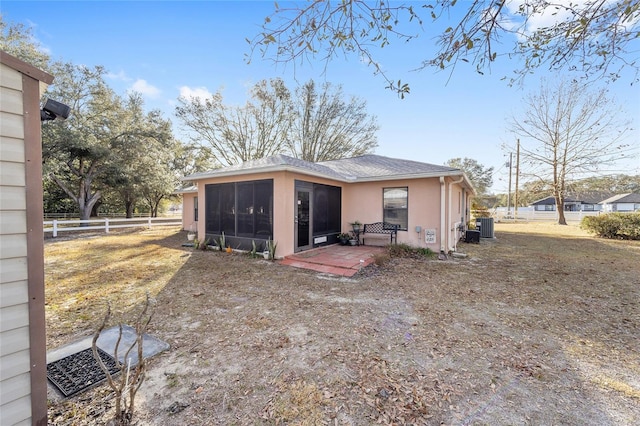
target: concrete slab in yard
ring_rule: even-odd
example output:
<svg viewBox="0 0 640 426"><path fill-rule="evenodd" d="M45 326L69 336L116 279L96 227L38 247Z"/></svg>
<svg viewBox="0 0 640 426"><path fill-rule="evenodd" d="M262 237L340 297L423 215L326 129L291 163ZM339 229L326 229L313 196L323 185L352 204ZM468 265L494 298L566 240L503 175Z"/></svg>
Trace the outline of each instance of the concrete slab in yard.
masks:
<svg viewBox="0 0 640 426"><path fill-rule="evenodd" d="M138 357L136 341L136 332L134 328L127 325L122 325L122 333L117 352L119 361L124 364L124 359L126 351L133 345L133 347L129 354L130 361L132 366L138 364ZM47 355L47 364L51 363L89 348L91 348L93 336L89 336L80 340L48 352ZM115 326L108 329L103 330L97 341L97 346L111 356L115 358L115 351L119 336L119 327ZM147 359L170 348L169 344L145 333L143 336L142 353L143 359ZM56 390L54 393L48 392L50 397L57 397L61 394ZM54 390L54 387L49 383L49 390Z"/></svg>
<svg viewBox="0 0 640 426"><path fill-rule="evenodd" d="M80 340L51 351L47 352L47 364L72 354L91 347L93 336L89 336ZM103 331L97 341L97 346L114 357L116 344L119 334L119 326L114 326ZM143 336L143 358L146 359L166 350L170 348L169 344L145 333ZM124 364L124 357L125 353L131 345L135 343L137 335L134 328L127 325L123 325L122 330L122 337L118 346L118 357L120 362ZM130 351L131 365L136 365L138 361L137 352L137 346Z"/></svg>

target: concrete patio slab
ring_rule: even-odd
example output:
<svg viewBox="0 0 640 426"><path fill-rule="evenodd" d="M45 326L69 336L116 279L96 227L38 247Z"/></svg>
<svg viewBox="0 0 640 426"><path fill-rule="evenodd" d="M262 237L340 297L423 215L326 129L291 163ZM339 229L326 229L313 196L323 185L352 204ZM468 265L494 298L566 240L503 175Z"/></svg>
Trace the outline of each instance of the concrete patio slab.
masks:
<svg viewBox="0 0 640 426"><path fill-rule="evenodd" d="M354 275L362 268L366 267L374 262L374 256L379 253L383 253L386 249L378 246L351 246L331 245L294 254L287 257L279 261L280 264L341 276L350 277Z"/></svg>

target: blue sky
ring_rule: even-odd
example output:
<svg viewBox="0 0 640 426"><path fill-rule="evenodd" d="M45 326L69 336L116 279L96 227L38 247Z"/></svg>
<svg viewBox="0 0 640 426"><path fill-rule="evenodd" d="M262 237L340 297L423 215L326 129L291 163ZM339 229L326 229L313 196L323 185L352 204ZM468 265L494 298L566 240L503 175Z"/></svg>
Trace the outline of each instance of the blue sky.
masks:
<svg viewBox="0 0 640 426"><path fill-rule="evenodd" d="M376 52L376 58L394 79L410 83L412 92L403 100L385 88L385 81L355 57L333 59L327 69L320 60L300 65L277 66L255 54L249 65L245 55L250 53L246 38L252 38L258 33L263 19L273 11L273 1L215 1L183 2L155 1L133 2L73 1L19 2L3 0L0 7L4 21L24 24L32 28L36 39L54 58L90 66L103 65L110 73L108 83L121 95L132 89L143 93L147 108L160 108L173 123L179 138L178 120L172 114L180 93L221 90L228 104L244 104L248 89L259 80L280 77L292 88L310 79L343 85L343 93L365 99L369 112L378 118L379 125L377 154L443 165L450 158L469 157L495 169L493 190L506 193L508 180L507 155L501 146L514 143L516 136L507 131L507 118L521 115L523 95L539 87L541 76L558 78L543 71L527 78L523 87L510 87L501 78L509 74L516 64L508 59L500 59L488 74L478 75L472 65L459 64L453 75L429 69L414 71L432 48L435 34L427 25L416 41L408 44L392 41L391 45ZM632 74L625 74L622 79L608 85L611 95L626 112L634 128L626 142L640 147L640 83L632 84ZM640 158L619 165L626 174L640 174ZM602 82L593 84L594 89L607 84Z"/></svg>

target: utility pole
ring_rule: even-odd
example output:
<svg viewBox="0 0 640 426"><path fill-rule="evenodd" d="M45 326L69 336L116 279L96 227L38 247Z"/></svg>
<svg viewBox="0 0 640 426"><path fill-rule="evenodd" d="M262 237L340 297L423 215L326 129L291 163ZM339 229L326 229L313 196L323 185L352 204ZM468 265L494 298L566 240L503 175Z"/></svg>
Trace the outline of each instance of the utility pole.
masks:
<svg viewBox="0 0 640 426"><path fill-rule="evenodd" d="M507 215L510 216L511 210L510 211L511 203L511 192L512 172L512 157L513 153L509 152L509 160L508 164L509 168L508 192L507 209Z"/></svg>
<svg viewBox="0 0 640 426"><path fill-rule="evenodd" d="M514 217L518 218L517 217L518 209L518 192L519 170L519 166L520 146L520 142L518 138L517 140L516 162L515 186L514 207Z"/></svg>

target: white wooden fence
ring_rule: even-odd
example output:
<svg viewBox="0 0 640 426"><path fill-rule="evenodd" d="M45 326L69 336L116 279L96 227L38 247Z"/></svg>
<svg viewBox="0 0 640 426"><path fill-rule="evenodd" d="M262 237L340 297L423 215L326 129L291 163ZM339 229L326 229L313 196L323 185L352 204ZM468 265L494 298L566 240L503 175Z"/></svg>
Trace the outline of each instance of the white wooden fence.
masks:
<svg viewBox="0 0 640 426"><path fill-rule="evenodd" d="M44 221L44 233L52 232L52 237L57 237L59 232L72 231L101 230L108 234L111 229L121 228L140 227L151 228L155 226L182 226L181 218L169 217L148 217L144 218L132 218L128 219L110 218L98 218L86 220L60 220Z"/></svg>
<svg viewBox="0 0 640 426"><path fill-rule="evenodd" d="M517 216L512 208L511 212L499 211L492 212L492 216L496 222L532 221L557 221L558 215L556 211L545 211L523 210L518 209ZM567 222L580 222L584 216L596 216L603 213L596 211L565 211L564 214Z"/></svg>

